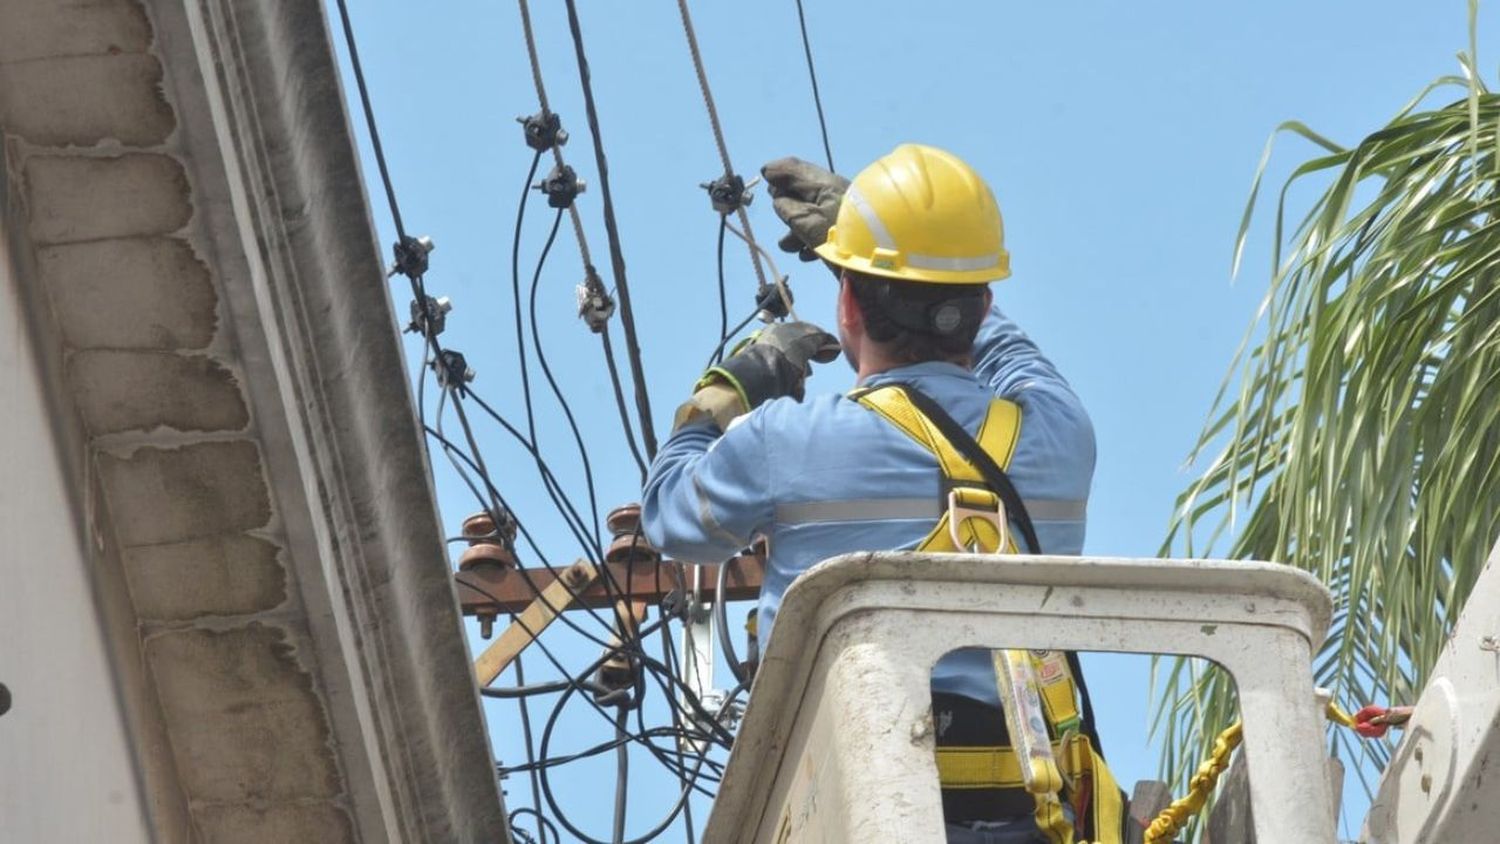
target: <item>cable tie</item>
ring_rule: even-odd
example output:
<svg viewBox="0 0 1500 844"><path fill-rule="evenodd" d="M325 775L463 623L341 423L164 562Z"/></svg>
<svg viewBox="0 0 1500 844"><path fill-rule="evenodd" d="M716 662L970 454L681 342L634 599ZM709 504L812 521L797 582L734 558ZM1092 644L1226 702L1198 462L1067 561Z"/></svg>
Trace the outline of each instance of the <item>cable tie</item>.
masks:
<svg viewBox="0 0 1500 844"><path fill-rule="evenodd" d="M777 284L764 284L756 292L755 303L758 310L757 316L762 322L769 323L775 320L787 317L789 313L789 301L793 299L788 277L782 276L779 289ZM785 289L785 297L782 296L781 289Z"/></svg>
<svg viewBox="0 0 1500 844"><path fill-rule="evenodd" d="M517 117L516 119L523 127L525 142L527 146L538 152L545 152L556 146L562 146L567 143L569 136L566 130L561 128L560 117L555 113L548 111L542 111L527 117Z"/></svg>
<svg viewBox="0 0 1500 844"><path fill-rule="evenodd" d="M404 332L435 336L442 334L446 325L446 316L453 308L451 301L448 297L435 297L427 295L423 304L414 299L410 303L411 320Z"/></svg>
<svg viewBox="0 0 1500 844"><path fill-rule="evenodd" d="M585 191L586 183L577 177L576 173L569 165L555 165L545 178L536 184L535 188L546 196L549 206L556 209L565 209L571 206L577 195Z"/></svg>
<svg viewBox="0 0 1500 844"><path fill-rule="evenodd" d="M476 376L475 371L468 365L465 357L461 352L451 349L444 349L438 359L433 361L431 365L435 372L440 386L446 388L462 389L463 385L473 381Z"/></svg>
<svg viewBox="0 0 1500 844"><path fill-rule="evenodd" d="M429 255L435 248L435 244L429 236L414 237L405 235L393 246L394 262L386 277L391 277L399 273L413 279L425 275L429 267Z"/></svg>
<svg viewBox="0 0 1500 844"><path fill-rule="evenodd" d="M593 267L589 266L586 270L585 278L576 288L579 315L585 322L593 333L602 333L615 310L615 302L605 289L602 282Z"/></svg>
<svg viewBox="0 0 1500 844"><path fill-rule="evenodd" d="M753 182L748 187L743 178L737 174L727 174L717 179L699 185L707 191L712 208L722 215L727 215L751 204L754 197Z"/></svg>

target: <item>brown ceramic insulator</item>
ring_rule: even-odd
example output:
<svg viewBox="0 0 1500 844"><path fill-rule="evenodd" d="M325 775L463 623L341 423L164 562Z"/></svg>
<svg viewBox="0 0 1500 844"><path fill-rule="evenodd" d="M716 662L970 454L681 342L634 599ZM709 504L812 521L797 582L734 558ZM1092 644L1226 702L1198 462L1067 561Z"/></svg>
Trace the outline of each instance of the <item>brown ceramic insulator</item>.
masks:
<svg viewBox="0 0 1500 844"><path fill-rule="evenodd" d="M614 538L605 554L606 561L612 563L625 563L629 562L654 564L660 561L662 555L642 536L632 532L618 535Z"/></svg>
<svg viewBox="0 0 1500 844"><path fill-rule="evenodd" d="M639 525L641 512L641 506L637 503L631 503L614 509L606 516L606 526L613 536L629 535L635 532Z"/></svg>
<svg viewBox="0 0 1500 844"><path fill-rule="evenodd" d="M462 536L469 540L482 539L490 536L495 533L494 521L486 511L468 516L462 523L461 532Z"/></svg>
<svg viewBox="0 0 1500 844"><path fill-rule="evenodd" d="M466 571L480 565L489 564L497 565L507 568L517 568L518 562L513 552L504 546L494 542L479 542L466 549L460 557L458 565L460 571Z"/></svg>
<svg viewBox="0 0 1500 844"><path fill-rule="evenodd" d="M516 527L513 521L507 517L503 520L497 531L493 518L487 513L481 512L472 515L465 519L461 528L461 534L473 544L477 541L492 540L498 540L505 544L510 544L514 542L516 534Z"/></svg>

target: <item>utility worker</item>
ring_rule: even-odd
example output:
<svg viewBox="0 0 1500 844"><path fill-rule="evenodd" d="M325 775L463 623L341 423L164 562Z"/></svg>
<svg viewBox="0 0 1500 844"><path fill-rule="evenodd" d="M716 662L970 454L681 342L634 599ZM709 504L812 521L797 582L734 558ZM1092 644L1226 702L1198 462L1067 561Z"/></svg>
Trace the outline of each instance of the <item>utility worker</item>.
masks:
<svg viewBox="0 0 1500 844"><path fill-rule="evenodd" d="M949 533L950 504L1005 510L1015 540L1003 549L996 520L961 519L959 540L983 550L1077 555L1085 534L1085 506L1095 460L1093 428L1077 396L1029 338L993 304L988 284L1010 275L999 209L987 184L957 156L931 146L902 145L850 181L798 159L780 159L762 168L778 213L791 229L781 248L824 260L838 276L837 321L842 350L858 377L853 394L803 397L811 362L829 363L840 352L839 340L807 322L774 324L702 377L651 467L642 502L646 538L674 558L707 563L726 559L763 536L769 550L758 610L759 634L769 640L782 594L803 570L840 553L877 549L959 550ZM1086 697L1076 695L1077 659L1058 652L1032 652L1052 736L1070 783L1049 817L1018 782L989 651L969 648L945 656L934 668L931 683L945 818L950 842L1013 844L1120 841L1124 799L1101 760Z"/></svg>

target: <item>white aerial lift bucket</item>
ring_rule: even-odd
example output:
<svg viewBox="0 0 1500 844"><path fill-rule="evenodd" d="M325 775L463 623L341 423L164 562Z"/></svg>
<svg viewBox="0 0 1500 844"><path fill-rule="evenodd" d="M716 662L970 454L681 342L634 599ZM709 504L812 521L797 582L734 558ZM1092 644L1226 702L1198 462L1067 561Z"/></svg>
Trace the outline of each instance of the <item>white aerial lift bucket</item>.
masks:
<svg viewBox="0 0 1500 844"><path fill-rule="evenodd" d="M959 647L1035 648L1190 655L1213 660L1230 672L1238 688L1255 830L1258 841L1334 844L1334 813L1324 766L1323 711L1314 694L1311 661L1327 630L1332 605L1327 590L1308 574L1285 566L1259 562L881 552L843 555L821 563L798 579L784 598L703 839L718 843L942 842L945 838L931 723L929 677L937 659ZM1107 699L1109 690L1094 686L1095 700Z"/></svg>

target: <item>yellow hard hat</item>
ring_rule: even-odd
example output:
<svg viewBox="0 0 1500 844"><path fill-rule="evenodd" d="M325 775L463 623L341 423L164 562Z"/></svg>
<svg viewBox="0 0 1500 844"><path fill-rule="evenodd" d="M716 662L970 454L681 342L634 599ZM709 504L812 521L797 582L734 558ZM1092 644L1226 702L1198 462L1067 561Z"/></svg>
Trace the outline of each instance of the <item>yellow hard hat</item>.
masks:
<svg viewBox="0 0 1500 844"><path fill-rule="evenodd" d="M904 143L860 172L847 189L826 242L815 250L824 260L857 272L913 282L952 284L983 284L1010 276L1009 254L1004 247L1003 220L988 184L968 165L950 152L926 145Z"/></svg>

